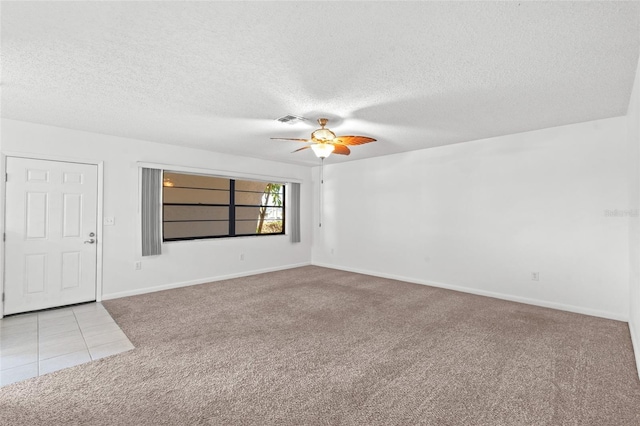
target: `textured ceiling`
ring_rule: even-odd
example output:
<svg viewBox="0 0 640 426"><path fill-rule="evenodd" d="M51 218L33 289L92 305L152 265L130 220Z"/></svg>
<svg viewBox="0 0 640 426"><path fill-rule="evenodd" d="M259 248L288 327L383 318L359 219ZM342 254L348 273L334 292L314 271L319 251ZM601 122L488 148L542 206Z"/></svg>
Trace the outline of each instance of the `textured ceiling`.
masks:
<svg viewBox="0 0 640 426"><path fill-rule="evenodd" d="M312 165L319 163L310 150L291 154L299 145L293 142L271 141L269 137L308 137L320 116L332 118L328 126L339 135L357 134L378 138L378 142L353 148L350 158L334 155L329 162L347 161L626 114L639 54L640 5L635 2L171 2L1 2L2 117L241 155ZM313 121L288 126L273 120L288 113L308 117Z"/></svg>

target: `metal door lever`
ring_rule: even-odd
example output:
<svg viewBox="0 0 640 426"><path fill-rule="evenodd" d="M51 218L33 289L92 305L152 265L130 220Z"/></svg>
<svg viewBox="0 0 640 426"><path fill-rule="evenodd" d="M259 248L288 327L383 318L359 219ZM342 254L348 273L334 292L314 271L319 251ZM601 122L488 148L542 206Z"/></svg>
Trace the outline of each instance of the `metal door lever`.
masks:
<svg viewBox="0 0 640 426"><path fill-rule="evenodd" d="M95 243L95 239L91 238L90 240L86 241L84 241L84 244L93 244Z"/></svg>

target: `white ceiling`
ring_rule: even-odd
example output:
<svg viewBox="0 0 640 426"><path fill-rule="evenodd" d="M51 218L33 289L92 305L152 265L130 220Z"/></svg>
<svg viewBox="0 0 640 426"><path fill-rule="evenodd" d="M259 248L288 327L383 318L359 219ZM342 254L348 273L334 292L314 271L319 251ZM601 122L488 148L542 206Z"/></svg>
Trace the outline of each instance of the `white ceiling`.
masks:
<svg viewBox="0 0 640 426"><path fill-rule="evenodd" d="M351 157L331 156L330 162L360 159L626 114L639 55L640 11L639 2L510 2L1 2L2 117L241 155L317 166L318 161L310 150L291 154L300 144L273 140L269 137L309 137L318 117L330 117L329 127L339 135L363 135L378 138L377 142L353 148ZM288 113L308 117L313 121L288 126L273 120Z"/></svg>

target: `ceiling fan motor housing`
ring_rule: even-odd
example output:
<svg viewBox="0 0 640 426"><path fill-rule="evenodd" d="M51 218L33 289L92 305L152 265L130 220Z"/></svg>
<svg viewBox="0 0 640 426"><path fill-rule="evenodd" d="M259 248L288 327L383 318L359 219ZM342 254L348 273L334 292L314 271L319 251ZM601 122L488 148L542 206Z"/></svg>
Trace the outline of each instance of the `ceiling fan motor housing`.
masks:
<svg viewBox="0 0 640 426"><path fill-rule="evenodd" d="M336 136L331 130L323 128L316 130L312 133L312 139L321 143L324 142L328 142L333 140L337 137Z"/></svg>

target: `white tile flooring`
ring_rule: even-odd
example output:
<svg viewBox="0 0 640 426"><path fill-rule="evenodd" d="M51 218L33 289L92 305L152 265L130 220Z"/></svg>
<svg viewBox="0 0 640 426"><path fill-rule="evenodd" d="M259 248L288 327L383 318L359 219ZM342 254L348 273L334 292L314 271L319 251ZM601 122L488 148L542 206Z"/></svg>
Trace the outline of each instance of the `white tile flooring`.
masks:
<svg viewBox="0 0 640 426"><path fill-rule="evenodd" d="M134 347L103 306L99 303L90 303L68 307L6 317L0 320L0 387L5 385L130 350Z"/></svg>

